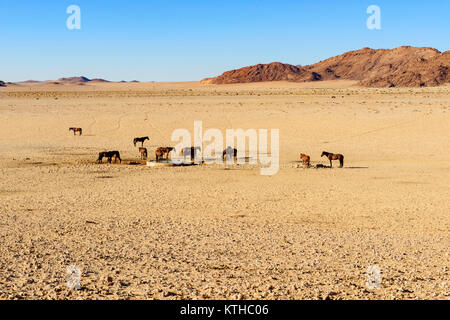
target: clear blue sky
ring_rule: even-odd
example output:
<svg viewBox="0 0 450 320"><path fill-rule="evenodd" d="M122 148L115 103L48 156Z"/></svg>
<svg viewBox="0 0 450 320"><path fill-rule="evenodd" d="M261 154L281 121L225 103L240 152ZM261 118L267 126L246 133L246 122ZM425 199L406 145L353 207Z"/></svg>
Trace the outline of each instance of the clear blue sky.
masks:
<svg viewBox="0 0 450 320"><path fill-rule="evenodd" d="M179 1L163 0L69 0L42 1L28 0L0 0L0 80L15 81L32 79L41 80L54 79L65 76L76 76L99 77L112 80L171 81L197 80L220 74L224 71L244 66L275 61L306 65L348 51L364 47L381 48L392 48L403 45L434 47L442 51L450 50L450 0L444 0L370 0L312 0L271 0L183 0ZM70 30L66 29L67 7L76 3L81 9L81 30ZM374 4L381 8L381 30L370 30L366 28L367 7Z"/></svg>

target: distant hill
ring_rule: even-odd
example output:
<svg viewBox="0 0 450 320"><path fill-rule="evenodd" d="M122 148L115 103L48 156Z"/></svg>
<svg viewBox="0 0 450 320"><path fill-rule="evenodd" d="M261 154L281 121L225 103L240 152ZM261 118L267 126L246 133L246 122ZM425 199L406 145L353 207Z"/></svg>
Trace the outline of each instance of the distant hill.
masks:
<svg viewBox="0 0 450 320"><path fill-rule="evenodd" d="M243 83L269 81L297 81L320 80L316 74L309 72L304 68L288 64L284 64L279 62L274 62L269 64L260 64L235 70L228 71L217 77L216 78L206 79L204 81L217 84Z"/></svg>
<svg viewBox="0 0 450 320"><path fill-rule="evenodd" d="M74 77L63 77L56 80L51 80L41 81L31 80L16 82L16 84L82 84L90 82L104 83L108 83L112 81L100 78L96 78L90 79L84 76L76 76ZM134 81L129 81L132 82L140 82L136 80L132 80ZM120 81L123 82L128 82L126 81Z"/></svg>
<svg viewBox="0 0 450 320"><path fill-rule="evenodd" d="M103 79L95 78L97 79L92 79L89 81L96 82L110 82L110 81Z"/></svg>
<svg viewBox="0 0 450 320"><path fill-rule="evenodd" d="M79 76L81 77L74 77L60 78L57 80L55 81L62 83L60 82L67 83L73 83L86 82L90 82L91 80L83 76Z"/></svg>
<svg viewBox="0 0 450 320"><path fill-rule="evenodd" d="M42 81L30 80L26 80L28 81L23 81L18 83L31 84L35 83L39 83Z"/></svg>
<svg viewBox="0 0 450 320"><path fill-rule="evenodd" d="M442 53L436 49L404 46L393 49L376 49L364 48L360 50L353 51L321 61L315 64L306 66L297 66L276 62L268 64L260 64L235 70L228 71L217 77L202 80L206 83L220 84L243 83L266 81L278 81L282 80L300 82L344 79L342 80L358 80L360 85L368 87L413 87L436 86L450 82L450 51Z"/></svg>

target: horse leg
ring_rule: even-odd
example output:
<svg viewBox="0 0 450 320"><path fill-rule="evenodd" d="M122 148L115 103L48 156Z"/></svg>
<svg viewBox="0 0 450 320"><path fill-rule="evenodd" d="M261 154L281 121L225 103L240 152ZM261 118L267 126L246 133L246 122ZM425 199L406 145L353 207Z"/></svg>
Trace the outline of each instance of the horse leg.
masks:
<svg viewBox="0 0 450 320"><path fill-rule="evenodd" d="M330 158L330 168L332 168L332 160Z"/></svg>

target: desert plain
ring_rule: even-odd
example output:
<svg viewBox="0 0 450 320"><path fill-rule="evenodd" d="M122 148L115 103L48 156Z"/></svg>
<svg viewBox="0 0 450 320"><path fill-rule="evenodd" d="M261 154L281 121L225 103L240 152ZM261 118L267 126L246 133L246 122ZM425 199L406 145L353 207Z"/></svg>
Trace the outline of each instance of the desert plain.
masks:
<svg viewBox="0 0 450 320"><path fill-rule="evenodd" d="M277 82L227 85L214 85L197 82L165 83L16 84L0 89L0 299L450 299L450 86L427 88L359 88L350 80L318 83ZM170 136L176 128L193 129L193 120L202 120L204 129L280 129L280 169L274 176L262 176L257 165L209 165L178 167L146 167L132 142L134 137L149 136L146 146L153 160L155 147L175 145ZM345 168L319 169L300 167L299 153L310 154L313 165L329 163L319 155L323 151L345 154ZM120 150L123 164L96 164L97 154L105 150ZM67 267L78 267L81 273L79 290L69 288ZM374 288L367 285L371 265L381 271L379 286ZM73 136L68 127L83 127L83 136Z"/></svg>

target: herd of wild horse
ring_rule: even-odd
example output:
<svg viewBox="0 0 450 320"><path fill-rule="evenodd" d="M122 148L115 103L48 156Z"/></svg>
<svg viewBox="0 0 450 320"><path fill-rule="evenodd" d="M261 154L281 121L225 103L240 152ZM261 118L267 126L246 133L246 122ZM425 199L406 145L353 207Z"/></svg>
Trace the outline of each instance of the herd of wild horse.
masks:
<svg viewBox="0 0 450 320"><path fill-rule="evenodd" d="M108 163L112 163L113 158L115 163L119 160L121 164L121 159L119 151L105 151L99 153L98 159L98 163L102 162L105 157L108 161ZM170 152L176 152L175 147L158 147L155 152L156 162L164 159L168 160ZM146 160L148 157L148 150L144 146L144 141L150 140L148 136L143 137L138 137L134 138L133 143L136 148L137 143L142 143L138 150L142 160ZM340 164L339 168L342 168L344 164L344 156L341 154L335 154L323 151L321 157L326 157L330 162L330 168L332 168L332 160L338 160ZM201 151L200 147L188 147L181 150L184 160L189 156L192 162L195 158L197 152ZM237 149L228 147L223 152L223 159L228 158L237 158ZM300 155L300 160L302 161L303 167L308 168L311 166L310 161L310 156L302 153ZM74 135L78 132L81 137L82 133L82 128L71 127L68 131L73 131Z"/></svg>

